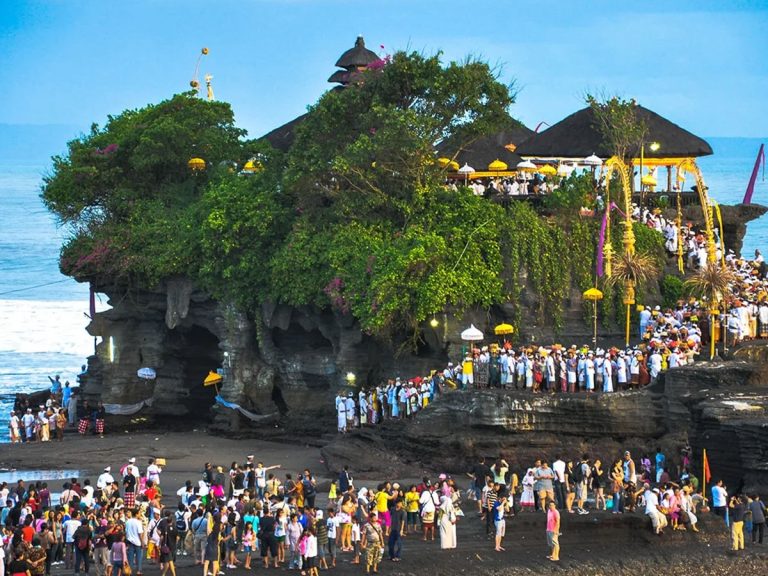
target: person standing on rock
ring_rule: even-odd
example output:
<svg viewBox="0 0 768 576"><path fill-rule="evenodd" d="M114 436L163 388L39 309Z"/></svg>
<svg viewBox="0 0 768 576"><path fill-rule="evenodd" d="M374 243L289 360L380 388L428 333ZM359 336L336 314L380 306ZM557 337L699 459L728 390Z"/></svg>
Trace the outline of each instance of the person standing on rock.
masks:
<svg viewBox="0 0 768 576"><path fill-rule="evenodd" d="M340 391L337 396L336 401L337 421L338 433L345 433L347 429L347 421L346 400L343 395L343 392Z"/></svg>
<svg viewBox="0 0 768 576"><path fill-rule="evenodd" d="M550 550L550 555L546 557L551 561L558 562L560 549L559 541L560 529L560 515L554 502L550 502L548 507L547 514L546 533L548 545Z"/></svg>
<svg viewBox="0 0 768 576"><path fill-rule="evenodd" d="M545 460L536 471L535 476L538 483L538 494L541 510L545 512L547 511L547 501L555 502L553 484L554 474L551 468L549 468L548 464Z"/></svg>
<svg viewBox="0 0 768 576"><path fill-rule="evenodd" d="M749 505L749 508L752 514L752 544L758 543L762 546L766 517L765 519L766 509L765 505L761 500L759 494L755 493Z"/></svg>
<svg viewBox="0 0 768 576"><path fill-rule="evenodd" d="M635 464L629 451L625 451L623 465L623 481L626 488L627 500L625 507L629 512L633 512L635 505L634 489L637 484L637 477Z"/></svg>
<svg viewBox="0 0 768 576"><path fill-rule="evenodd" d="M728 494L721 478L712 488L712 509L715 514L725 519L727 510L728 500Z"/></svg>
<svg viewBox="0 0 768 576"><path fill-rule="evenodd" d="M731 498L729 506L729 513L731 525L731 530L732 550L737 551L744 550L744 528L745 508L743 500L740 496L735 496Z"/></svg>

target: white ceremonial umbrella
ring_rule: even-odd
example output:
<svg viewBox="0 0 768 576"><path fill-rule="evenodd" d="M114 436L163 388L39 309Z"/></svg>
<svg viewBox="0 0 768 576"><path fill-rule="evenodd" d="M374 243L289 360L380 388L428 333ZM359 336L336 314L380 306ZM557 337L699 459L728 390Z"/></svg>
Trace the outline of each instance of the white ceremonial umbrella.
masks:
<svg viewBox="0 0 768 576"><path fill-rule="evenodd" d="M583 164L594 167L601 166L603 162L600 158L593 153L582 161Z"/></svg>
<svg viewBox="0 0 768 576"><path fill-rule="evenodd" d="M529 160L525 160L519 163L515 166L518 170L529 171L536 171L538 168L536 164Z"/></svg>
<svg viewBox="0 0 768 576"><path fill-rule="evenodd" d="M465 177L465 185L466 185L468 178L469 175L475 172L474 168L465 163L460 169L459 167L458 173L463 174Z"/></svg>
<svg viewBox="0 0 768 576"><path fill-rule="evenodd" d="M154 369L147 367L143 367L136 372L139 378L147 380L152 380L156 379L156 372Z"/></svg>
<svg viewBox="0 0 768 576"><path fill-rule="evenodd" d="M472 324L471 324L470 328L465 329L461 334L461 338L462 340L471 342L476 341L481 341L484 337L483 333Z"/></svg>

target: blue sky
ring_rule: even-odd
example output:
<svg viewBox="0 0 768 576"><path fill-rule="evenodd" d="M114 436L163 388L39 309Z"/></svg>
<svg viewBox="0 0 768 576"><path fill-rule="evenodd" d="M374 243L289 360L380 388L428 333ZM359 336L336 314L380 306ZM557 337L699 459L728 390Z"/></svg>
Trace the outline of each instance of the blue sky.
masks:
<svg viewBox="0 0 768 576"><path fill-rule="evenodd" d="M188 87L201 46L210 47L200 71L213 73L216 97L232 103L238 123L256 137L301 113L325 91L337 57L362 33L369 47L377 52L383 43L387 52L405 48L431 53L443 49L445 61L476 54L501 67L501 80L516 80L520 92L512 113L533 128L541 121L553 123L582 107L586 91L629 96L701 136L768 136L768 1L690 1L666 2L565 1L351 0L166 0L55 0L41 1L5 0L0 5L3 82L0 124L65 124L84 131L93 120L102 124L107 115L161 100Z"/></svg>

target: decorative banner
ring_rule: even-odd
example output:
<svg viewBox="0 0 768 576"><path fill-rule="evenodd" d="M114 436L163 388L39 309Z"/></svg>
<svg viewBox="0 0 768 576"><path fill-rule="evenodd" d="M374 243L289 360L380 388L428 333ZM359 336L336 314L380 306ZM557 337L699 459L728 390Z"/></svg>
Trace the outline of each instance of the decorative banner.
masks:
<svg viewBox="0 0 768 576"><path fill-rule="evenodd" d="M105 413L116 415L131 415L140 411L144 406L151 407L153 401L152 397L134 404L104 404Z"/></svg>
<svg viewBox="0 0 768 576"><path fill-rule="evenodd" d="M272 413L264 415L259 415L251 412L234 403L225 400L219 394L215 398L217 403L227 408L239 411L245 417L255 422L271 418L277 415L277 413Z"/></svg>
<svg viewBox="0 0 768 576"><path fill-rule="evenodd" d="M616 210L622 217L626 218L626 216L613 201L610 203L606 210L602 220L599 236L596 259L596 273L598 277L603 277L604 249L606 238L606 232L608 223L609 213L612 210Z"/></svg>

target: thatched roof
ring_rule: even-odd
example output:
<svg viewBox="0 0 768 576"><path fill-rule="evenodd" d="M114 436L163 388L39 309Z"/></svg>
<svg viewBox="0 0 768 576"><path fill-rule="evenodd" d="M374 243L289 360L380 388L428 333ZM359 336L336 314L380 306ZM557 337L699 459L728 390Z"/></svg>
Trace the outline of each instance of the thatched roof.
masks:
<svg viewBox="0 0 768 576"><path fill-rule="evenodd" d="M363 72L355 69L351 70L337 70L328 78L328 82L333 83L339 83L345 86L349 84L353 84L359 82L362 77Z"/></svg>
<svg viewBox="0 0 768 576"><path fill-rule="evenodd" d="M261 137L260 139L265 139L276 149L285 152L291 147L295 139L295 130L306 118L307 114L305 113L290 121L278 127Z"/></svg>
<svg viewBox="0 0 768 576"><path fill-rule="evenodd" d="M358 67L364 67L373 62L379 59L378 55L365 47L365 42L362 36L358 36L356 41L354 47L344 52L336 63L336 67L348 69Z"/></svg>
<svg viewBox="0 0 768 576"><path fill-rule="evenodd" d="M567 117L541 133L535 134L520 144L516 152L522 156L548 158L564 157L569 158L583 158L593 154L603 158L612 157L612 149L598 128L592 108L587 107ZM651 158L679 158L705 156L714 153L707 142L652 111L637 105L636 112L638 119L645 123L647 131L645 139L646 143L659 142L661 147L655 153L646 145L645 156ZM639 150L629 152L634 156L640 156Z"/></svg>
<svg viewBox="0 0 768 576"><path fill-rule="evenodd" d="M533 131L523 125L482 137L470 143L460 147L449 141L441 143L437 146L438 155L445 157L452 158L456 155L456 161L461 165L468 164L477 170L486 170L488 165L496 159L500 160L508 165L509 169L513 169L522 159L517 151L511 151L505 146L512 145L516 146L533 134Z"/></svg>

